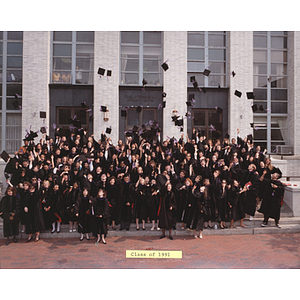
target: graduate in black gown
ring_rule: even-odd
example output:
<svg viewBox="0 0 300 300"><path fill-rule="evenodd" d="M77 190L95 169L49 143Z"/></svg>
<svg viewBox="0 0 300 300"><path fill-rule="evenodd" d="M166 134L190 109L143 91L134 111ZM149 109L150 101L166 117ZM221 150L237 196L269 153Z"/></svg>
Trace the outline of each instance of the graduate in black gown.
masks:
<svg viewBox="0 0 300 300"><path fill-rule="evenodd" d="M284 194L284 186L279 179L280 175L281 174L275 173L274 172L271 176L271 180L263 178L264 175L265 177L266 171L264 171L264 173L261 179L261 180L265 181L266 190L265 194L265 198L262 201L261 207L259 211L263 213L264 215L264 219L262 224L262 228L268 225L268 222L269 218L273 218L275 220L275 224L278 228L282 228L279 224L280 216L280 210L282 205L282 201Z"/></svg>
<svg viewBox="0 0 300 300"><path fill-rule="evenodd" d="M84 234L86 234L86 239L89 240L89 234L92 230L91 212L90 207L92 202L89 193L89 189L87 188L83 188L82 192L79 196L76 202L75 207L75 214L78 219L78 231L81 235L80 236L80 240L81 242L84 238Z"/></svg>
<svg viewBox="0 0 300 300"><path fill-rule="evenodd" d="M108 224L111 225L113 230L116 230L116 226L117 224L118 226L119 222L117 211L119 196L120 190L119 186L117 186L116 178L114 176L110 176L108 180L107 187L106 185L108 203L109 205L109 211Z"/></svg>
<svg viewBox="0 0 300 300"><path fill-rule="evenodd" d="M44 230L44 222L43 218L41 202L40 200L38 191L36 191L36 189L35 185L31 184L30 184L29 188L28 193L26 193L23 204L23 208L25 212L26 217L25 222L26 234L28 234L29 235L27 241L28 242L32 240L32 234L36 233L35 234L35 242L37 242L40 238L40 232ZM24 187L26 186L24 182Z"/></svg>
<svg viewBox="0 0 300 300"><path fill-rule="evenodd" d="M199 238L202 239L202 234L204 227L205 214L206 212L205 206L204 193L206 188L204 186L200 187L194 187L193 190L193 194L195 198L192 221L191 225L193 230L194 230L194 238L197 238L197 231L199 231Z"/></svg>
<svg viewBox="0 0 300 300"><path fill-rule="evenodd" d="M19 218L20 202L19 198L16 194L16 189L13 187L9 186L6 190L5 195L2 199L0 203L0 215L3 219L3 235L7 238L6 243L7 246L9 243L9 237L12 236L15 243L17 242L17 238L16 237L19 233Z"/></svg>
<svg viewBox="0 0 300 300"><path fill-rule="evenodd" d="M100 187L100 188L96 197L92 199L93 222L93 235L98 237L96 243L99 243L101 237L102 244L106 244L105 238L107 234L107 229L108 207L108 200L105 196L105 191L104 187Z"/></svg>
<svg viewBox="0 0 300 300"><path fill-rule="evenodd" d="M66 206L66 212L65 216L69 222L69 227L70 225L69 232L76 232L76 228L78 219L76 216L75 211L75 204L79 196L80 190L79 185L76 181L75 183L74 181L73 186L70 186L66 201L67 208Z"/></svg>
<svg viewBox="0 0 300 300"><path fill-rule="evenodd" d="M159 239L161 239L165 237L165 229L169 230L169 237L172 241L173 240L172 233L172 229L174 222L175 219L176 221L176 209L177 207L175 195L172 190L172 185L171 183L167 183L166 187L166 191L162 189L162 194L159 213L159 225L162 230L162 234Z"/></svg>

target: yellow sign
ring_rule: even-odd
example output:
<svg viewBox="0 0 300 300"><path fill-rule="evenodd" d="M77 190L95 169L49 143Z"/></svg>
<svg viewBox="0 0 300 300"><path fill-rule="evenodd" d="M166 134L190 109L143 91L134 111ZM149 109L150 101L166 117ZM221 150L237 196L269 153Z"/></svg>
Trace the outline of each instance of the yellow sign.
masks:
<svg viewBox="0 0 300 300"><path fill-rule="evenodd" d="M182 251L165 251L145 250L126 250L126 258L182 258Z"/></svg>

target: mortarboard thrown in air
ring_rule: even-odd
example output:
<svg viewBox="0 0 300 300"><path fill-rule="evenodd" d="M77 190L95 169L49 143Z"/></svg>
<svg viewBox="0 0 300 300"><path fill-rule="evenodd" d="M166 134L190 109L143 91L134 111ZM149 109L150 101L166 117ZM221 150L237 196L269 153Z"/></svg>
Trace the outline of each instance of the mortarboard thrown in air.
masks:
<svg viewBox="0 0 300 300"><path fill-rule="evenodd" d="M109 134L110 134L112 130L111 127L107 127L106 129L106 133Z"/></svg>
<svg viewBox="0 0 300 300"><path fill-rule="evenodd" d="M183 119L179 119L175 121L175 126L183 126Z"/></svg>
<svg viewBox="0 0 300 300"><path fill-rule="evenodd" d="M186 102L187 106L192 106L192 103L189 101Z"/></svg>
<svg viewBox="0 0 300 300"><path fill-rule="evenodd" d="M206 68L203 72L203 76L204 75L208 77L210 75L211 71L207 69Z"/></svg>
<svg viewBox="0 0 300 300"><path fill-rule="evenodd" d="M163 92L162 93L162 97L166 97L167 95L167 93Z"/></svg>
<svg viewBox="0 0 300 300"><path fill-rule="evenodd" d="M255 104L251 106L253 113L257 111L258 109L257 104Z"/></svg>
<svg viewBox="0 0 300 300"><path fill-rule="evenodd" d="M168 64L165 62L160 66L162 67L164 71L167 71L169 68Z"/></svg>
<svg viewBox="0 0 300 300"><path fill-rule="evenodd" d="M46 112L44 111L40 111L40 118L46 118Z"/></svg>
<svg viewBox="0 0 300 300"><path fill-rule="evenodd" d="M7 162L10 156L9 155L4 149L0 155L1 158L6 162Z"/></svg>
<svg viewBox="0 0 300 300"><path fill-rule="evenodd" d="M233 73L231 73L233 77L237 74L233 71L231 72Z"/></svg>
<svg viewBox="0 0 300 300"><path fill-rule="evenodd" d="M107 111L107 107L105 106L101 106L100 111L105 112Z"/></svg>
<svg viewBox="0 0 300 300"><path fill-rule="evenodd" d="M46 127L41 127L40 130L41 133L44 134L46 133Z"/></svg>
<svg viewBox="0 0 300 300"><path fill-rule="evenodd" d="M98 73L97 71L98 74L103 76L105 72L105 69L104 69L100 67L98 69Z"/></svg>
<svg viewBox="0 0 300 300"><path fill-rule="evenodd" d="M248 99L254 99L254 95L255 96L253 92L246 92L247 98Z"/></svg>
<svg viewBox="0 0 300 300"><path fill-rule="evenodd" d="M112 76L112 70L107 70L107 76Z"/></svg>
<svg viewBox="0 0 300 300"><path fill-rule="evenodd" d="M243 93L237 90L235 90L234 95L238 96L237 97L241 98L242 94Z"/></svg>

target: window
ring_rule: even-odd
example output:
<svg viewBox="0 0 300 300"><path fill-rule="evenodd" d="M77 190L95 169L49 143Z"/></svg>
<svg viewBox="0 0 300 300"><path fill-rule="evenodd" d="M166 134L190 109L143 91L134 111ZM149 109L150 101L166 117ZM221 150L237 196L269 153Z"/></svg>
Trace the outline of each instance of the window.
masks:
<svg viewBox="0 0 300 300"><path fill-rule="evenodd" d="M68 31L54 31L52 34L52 75L51 77L52 83L69 84L93 84L94 56L94 32L88 31L66 32Z"/></svg>
<svg viewBox="0 0 300 300"><path fill-rule="evenodd" d="M221 137L222 135L223 128L222 127L222 113L218 114L215 109L193 109L192 112L192 128L194 128L203 135L207 137L207 139L217 139Z"/></svg>
<svg viewBox="0 0 300 300"><path fill-rule="evenodd" d="M151 129L150 128L149 122L156 120L157 114L157 110L155 109L148 108L144 108L139 112L134 108L130 108L127 113L125 130L130 130L135 125L139 127L143 125L145 125L147 129Z"/></svg>
<svg viewBox="0 0 300 300"><path fill-rule="evenodd" d="M57 125L58 127L63 129L66 130L72 129L72 126L70 126L70 120L76 118L76 120L80 121L83 128L89 129L89 115L87 109L80 107L57 107L56 114L57 115L56 119L58 124Z"/></svg>
<svg viewBox="0 0 300 300"><path fill-rule="evenodd" d="M189 78L194 75L199 86L211 87L226 86L226 32L220 31L199 32L188 32L187 42L188 46L187 52L188 56L188 75L187 82L188 86L192 86L192 82ZM202 75L203 70L208 68L211 72L209 77Z"/></svg>
<svg viewBox="0 0 300 300"><path fill-rule="evenodd" d="M142 85L143 79L147 80L147 85L153 85L157 86L162 84L162 70L161 66L162 62L162 32L125 32L121 32L121 51L120 64L121 72L120 85Z"/></svg>
<svg viewBox="0 0 300 300"><path fill-rule="evenodd" d="M253 39L253 54L254 60L253 64L254 80L254 90L255 98L253 104L262 105L263 109L259 110L254 113L254 123L259 125L254 127L254 142L264 146L270 152L275 150L276 145L286 144L288 140L288 71L288 52L287 45L288 33L283 31L277 32L254 32Z"/></svg>
<svg viewBox="0 0 300 300"><path fill-rule="evenodd" d="M18 150L21 146L22 137L21 139L22 116L21 112L22 98L22 76L23 54L23 32L17 31L10 31L8 32L4 31L0 33L0 141L1 139L0 146L1 151L4 150L11 154Z"/></svg>

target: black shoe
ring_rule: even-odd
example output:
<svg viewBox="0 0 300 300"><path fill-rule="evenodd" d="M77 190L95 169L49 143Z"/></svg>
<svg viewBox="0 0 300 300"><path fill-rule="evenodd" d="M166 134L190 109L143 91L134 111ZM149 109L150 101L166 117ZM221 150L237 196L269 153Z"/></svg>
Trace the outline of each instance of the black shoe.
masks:
<svg viewBox="0 0 300 300"><path fill-rule="evenodd" d="M161 235L159 239L161 239L165 237L165 235L162 235L162 237Z"/></svg>
<svg viewBox="0 0 300 300"><path fill-rule="evenodd" d="M32 239L32 237L28 238L26 242L30 242Z"/></svg>
<svg viewBox="0 0 300 300"><path fill-rule="evenodd" d="M84 237L80 237L80 241L83 241Z"/></svg>
<svg viewBox="0 0 300 300"><path fill-rule="evenodd" d="M6 245L9 245L9 240L7 238L6 243Z"/></svg>
<svg viewBox="0 0 300 300"><path fill-rule="evenodd" d="M170 234L169 239L172 240L173 240L173 238Z"/></svg>
<svg viewBox="0 0 300 300"><path fill-rule="evenodd" d="M121 228L119 229L120 231L124 229L125 228Z"/></svg>
<svg viewBox="0 0 300 300"><path fill-rule="evenodd" d="M147 228L142 228L142 230L145 230Z"/></svg>
<svg viewBox="0 0 300 300"><path fill-rule="evenodd" d="M102 241L103 244L106 244L106 241Z"/></svg>
<svg viewBox="0 0 300 300"><path fill-rule="evenodd" d="M85 238L88 240L90 240L90 237Z"/></svg>
<svg viewBox="0 0 300 300"><path fill-rule="evenodd" d="M55 229L51 231L51 233L52 235L55 231Z"/></svg>
<svg viewBox="0 0 300 300"><path fill-rule="evenodd" d="M57 233L60 233L60 230L57 230Z"/></svg>
<svg viewBox="0 0 300 300"><path fill-rule="evenodd" d="M136 228L136 230L139 230L139 228Z"/></svg>
<svg viewBox="0 0 300 300"><path fill-rule="evenodd" d="M17 243L19 241L15 238L13 239L14 243Z"/></svg>

